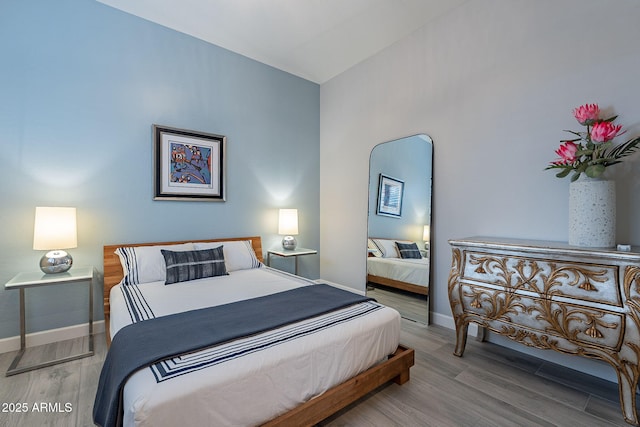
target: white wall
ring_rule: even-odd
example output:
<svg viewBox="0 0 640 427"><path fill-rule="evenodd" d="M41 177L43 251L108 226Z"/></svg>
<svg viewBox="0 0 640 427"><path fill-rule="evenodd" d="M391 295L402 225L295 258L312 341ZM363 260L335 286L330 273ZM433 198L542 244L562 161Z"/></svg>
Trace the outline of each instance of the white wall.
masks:
<svg viewBox="0 0 640 427"><path fill-rule="evenodd" d="M472 0L382 52L321 86L321 218L321 277L364 290L365 275L368 160L370 150L380 142L418 133L430 134L434 142L433 257L432 309L435 322L446 323L451 319L446 289L450 263L450 250L447 239L475 235L567 240L568 179L556 179L553 172L543 170L555 156L554 152L567 129L579 130L572 116L573 107L592 101L620 116L618 122L628 128L627 137L640 135L640 85L637 78L640 67L640 3L635 0ZM618 187L618 241L640 244L640 227L632 214L640 212L640 172L637 154L631 160L610 169ZM548 352L541 352L545 358L556 358Z"/></svg>

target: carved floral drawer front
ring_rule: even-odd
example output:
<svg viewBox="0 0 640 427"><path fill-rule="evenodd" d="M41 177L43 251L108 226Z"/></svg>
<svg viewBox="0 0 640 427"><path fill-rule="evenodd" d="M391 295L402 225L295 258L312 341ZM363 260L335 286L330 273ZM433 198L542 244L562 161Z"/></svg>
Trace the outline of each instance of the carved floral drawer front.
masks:
<svg viewBox="0 0 640 427"><path fill-rule="evenodd" d="M634 247L628 252L617 251L613 248L581 248L558 242L486 237L472 237L464 239L448 240L452 248L452 261L448 284L448 296L456 328L455 356L463 356L469 323L476 323L481 329L483 339L486 329L524 345L598 359L607 362L616 370L622 414L628 423L640 426L640 419L636 410L636 392L640 383L640 247Z"/></svg>
<svg viewBox="0 0 640 427"><path fill-rule="evenodd" d="M617 266L611 265L576 263L546 259L528 258L475 251L465 251L462 279L471 280L482 283L508 287L513 289L537 293L539 295L555 295L568 297L581 300L613 305L623 307L618 283L619 271Z"/></svg>
<svg viewBox="0 0 640 427"><path fill-rule="evenodd" d="M558 336L572 341L576 341L588 345L593 345L617 351L621 347L624 330L624 321L623 314L577 305L557 302L550 299L543 299L519 295L515 293L496 290L461 282L462 301L465 312L475 314L483 318L518 325L536 332L540 335Z"/></svg>

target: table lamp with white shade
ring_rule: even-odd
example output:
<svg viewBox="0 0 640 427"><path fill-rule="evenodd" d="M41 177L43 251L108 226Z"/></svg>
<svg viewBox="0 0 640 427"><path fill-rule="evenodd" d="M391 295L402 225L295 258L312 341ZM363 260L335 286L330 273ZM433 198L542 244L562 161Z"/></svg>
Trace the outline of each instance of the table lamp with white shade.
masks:
<svg viewBox="0 0 640 427"><path fill-rule="evenodd" d="M423 239L425 245L425 249L428 250L429 249L430 235L430 226L428 225L424 225L423 231L423 235L422 239Z"/></svg>
<svg viewBox="0 0 640 427"><path fill-rule="evenodd" d="M47 250L40 261L40 268L45 274L50 274L66 272L71 268L73 261L72 256L62 249L77 248L76 207L36 207L34 230L33 250Z"/></svg>
<svg viewBox="0 0 640 427"><path fill-rule="evenodd" d="M297 247L297 242L294 236L298 234L298 213L297 209L279 209L279 223L278 234L283 235L282 245L285 250L293 250Z"/></svg>

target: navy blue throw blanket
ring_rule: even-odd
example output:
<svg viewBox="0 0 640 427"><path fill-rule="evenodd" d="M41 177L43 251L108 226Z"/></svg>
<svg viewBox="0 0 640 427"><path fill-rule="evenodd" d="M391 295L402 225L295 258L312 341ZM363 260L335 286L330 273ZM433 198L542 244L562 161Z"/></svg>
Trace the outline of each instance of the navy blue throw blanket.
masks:
<svg viewBox="0 0 640 427"><path fill-rule="evenodd" d="M245 336L260 333L369 300L370 298L335 288L324 283L294 289L253 299L150 319L124 327L115 335L103 366L94 403L93 414L94 422L101 427L115 426L122 418L122 390L127 379L136 371L165 359L213 346Z"/></svg>

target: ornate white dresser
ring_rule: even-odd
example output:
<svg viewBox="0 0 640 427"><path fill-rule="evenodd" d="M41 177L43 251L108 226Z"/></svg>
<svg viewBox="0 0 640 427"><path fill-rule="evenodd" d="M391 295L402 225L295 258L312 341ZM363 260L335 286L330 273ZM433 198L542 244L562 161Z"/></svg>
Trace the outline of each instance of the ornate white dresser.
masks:
<svg viewBox="0 0 640 427"><path fill-rule="evenodd" d="M457 333L455 355L462 356L466 343L468 323L473 322L482 327L528 346L603 360L612 365L617 374L622 412L627 422L638 426L635 397L640 371L640 248L632 248L632 252L623 252L612 249L579 248L558 242L476 237L449 241L452 248L452 263L448 285L448 292Z"/></svg>

